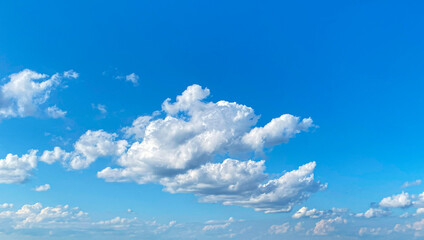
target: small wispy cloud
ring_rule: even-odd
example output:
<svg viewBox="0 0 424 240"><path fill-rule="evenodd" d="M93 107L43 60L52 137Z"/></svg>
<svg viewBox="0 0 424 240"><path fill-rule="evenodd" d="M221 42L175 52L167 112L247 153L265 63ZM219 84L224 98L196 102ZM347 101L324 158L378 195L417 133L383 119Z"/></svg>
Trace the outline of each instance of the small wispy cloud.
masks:
<svg viewBox="0 0 424 240"><path fill-rule="evenodd" d="M40 192L47 191L51 188L49 184L45 184L43 185L37 186L34 190L38 192Z"/></svg>
<svg viewBox="0 0 424 240"><path fill-rule="evenodd" d="M101 104L92 104L92 108L97 110L101 112L99 113L106 114L107 112L107 110L105 105Z"/></svg>
<svg viewBox="0 0 424 240"><path fill-rule="evenodd" d="M71 78L75 79L79 77L79 73L78 73L73 70L68 70L70 71L65 71L63 74L65 78Z"/></svg>
<svg viewBox="0 0 424 240"><path fill-rule="evenodd" d="M418 179L417 180L410 182L406 182L400 187L404 188L412 186L417 186L421 184L422 182L422 180Z"/></svg>
<svg viewBox="0 0 424 240"><path fill-rule="evenodd" d="M137 86L138 84L139 76L137 74L133 73L130 74L125 76L126 81L128 81L132 82L134 86Z"/></svg>
<svg viewBox="0 0 424 240"><path fill-rule="evenodd" d="M125 75L119 75L114 78L117 79L124 79L129 82L132 82L134 86L138 86L139 82L138 82L140 77L136 73L132 73L130 74L123 76Z"/></svg>

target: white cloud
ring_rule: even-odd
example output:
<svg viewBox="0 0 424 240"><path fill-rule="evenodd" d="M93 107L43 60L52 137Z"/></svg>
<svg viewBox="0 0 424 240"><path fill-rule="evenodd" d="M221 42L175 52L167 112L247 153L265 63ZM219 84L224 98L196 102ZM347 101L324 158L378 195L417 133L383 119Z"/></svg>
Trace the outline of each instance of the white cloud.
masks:
<svg viewBox="0 0 424 240"><path fill-rule="evenodd" d="M298 222L294 227L294 231L299 232L299 231L303 231L304 230L303 223L304 222Z"/></svg>
<svg viewBox="0 0 424 240"><path fill-rule="evenodd" d="M37 166L37 161L36 150L32 150L27 154L25 154L20 157L12 154L8 154L5 159L0 159L0 183L12 184L21 183L28 179L31 175L32 170Z"/></svg>
<svg viewBox="0 0 424 240"><path fill-rule="evenodd" d="M32 205L25 205L17 211L8 211L0 212L0 219L7 219L9 224L11 224L14 229L36 228L55 228L81 218L88 215L77 208L71 208L67 205L63 206L60 205L56 207L43 207L41 203L37 203Z"/></svg>
<svg viewBox="0 0 424 240"><path fill-rule="evenodd" d="M245 162L241 162L237 160L227 159L220 163L208 163L197 169L189 170L187 173L178 175L172 178L163 178L160 183L165 186L165 190L172 193L182 192L208 196L215 195L218 199L219 196L238 195L256 190L261 182L267 178L267 176L264 172L265 168L264 161L255 162L250 160Z"/></svg>
<svg viewBox="0 0 424 240"><path fill-rule="evenodd" d="M287 212L291 210L293 206L299 204L305 200L308 199L311 194L327 187L326 185L322 185L318 182L314 181L313 171L315 167L315 162L312 162L299 167L299 169L288 172L279 178L270 180L264 184L260 184L254 191L250 191L245 194L237 195L233 197L210 195L203 197L203 201L210 202L220 201L225 205L236 205L249 208L253 208L257 211L263 211L266 213Z"/></svg>
<svg viewBox="0 0 424 240"><path fill-rule="evenodd" d="M421 184L422 182L422 180L418 179L412 182L406 182L400 187L404 188L412 186L417 186Z"/></svg>
<svg viewBox="0 0 424 240"><path fill-rule="evenodd" d="M381 207L398 208L404 208L409 207L412 205L412 201L410 196L408 193L404 192L400 193L402 194L395 195L388 197L382 199L379 204Z"/></svg>
<svg viewBox="0 0 424 240"><path fill-rule="evenodd" d="M56 146L52 151L44 151L39 160L50 164L58 162L71 169L84 169L100 157L117 157L118 168L108 167L99 172L97 176L111 182L133 181L142 184L150 182L161 183L167 191L174 193L192 193L200 197L202 202L217 202L227 205L237 205L268 213L275 212L289 212L293 206L306 200L313 193L327 187L314 180L315 161L308 163L275 179L268 180L268 176L264 173L265 167L264 161L244 161L228 159L221 162L211 163L223 156L245 156L287 141L301 131L306 131L313 126L311 118L303 119L286 114L274 119L263 127L255 127L258 119L252 108L239 104L225 101L205 102L204 100L210 93L208 89L192 84L172 104L169 98L163 102L162 109L166 116L162 119L156 111L152 116L137 118L133 125L123 130L129 138L134 136L133 141L129 148L127 140L117 140L118 135L101 130L95 131L88 131L75 142L73 151L68 152Z"/></svg>
<svg viewBox="0 0 424 240"><path fill-rule="evenodd" d="M313 230L313 234L316 235L327 235L331 232L335 231L335 224L347 223L347 220L340 217L335 217L337 218L329 219L323 219L316 223L314 228Z"/></svg>
<svg viewBox="0 0 424 240"><path fill-rule="evenodd" d="M51 164L57 161L62 162L64 162L70 158L70 153L68 153L64 150L63 150L59 147L53 147L55 148L51 151L44 151L39 160L46 163Z"/></svg>
<svg viewBox="0 0 424 240"><path fill-rule="evenodd" d="M122 168L107 168L99 172L97 176L111 182L119 182L134 181L140 184L151 182L159 182L165 186L165 190L171 192L188 192L201 196L201 201L210 202L219 202L229 205L236 205L254 208L259 211L273 212L278 211L289 211L292 206L308 198L310 194L319 190L322 186L313 180L313 171L315 167L315 163L306 164L299 169L286 174L279 179L270 180L267 184L260 184L265 178L263 161L256 162L252 161L243 162L229 158L221 163L209 163L217 156L221 155L244 154L254 151L260 151L260 147L269 147L286 141L301 131L305 131L312 126L312 120L308 119L300 120L296 117L287 114L273 120L263 128L251 128L256 124L258 117L250 107L225 101L214 102L204 102L210 91L197 85L191 85L172 104L170 99L166 99L162 105L163 111L167 114L165 118L157 118L153 116L143 116L136 119L131 127L123 129L127 137L135 136L136 141L131 145L127 152L120 157L117 162ZM254 141L249 139L260 139Z"/></svg>
<svg viewBox="0 0 424 240"><path fill-rule="evenodd" d="M92 104L92 108L97 110L100 111L101 114L106 114L107 112L106 106L101 104Z"/></svg>
<svg viewBox="0 0 424 240"><path fill-rule="evenodd" d="M202 230L205 231L209 231L221 229L224 229L230 226L235 221L233 217L231 217L227 220L223 221L209 221L207 222L208 224L204 226ZM214 224L211 224L212 223Z"/></svg>
<svg viewBox="0 0 424 240"><path fill-rule="evenodd" d="M322 211L315 209L308 210L307 207L301 207L296 213L292 215L292 218L298 219L299 218L307 217L314 218L319 218L323 216L324 215L324 211Z"/></svg>
<svg viewBox="0 0 424 240"><path fill-rule="evenodd" d="M56 73L49 78L48 75L35 72L28 69L26 69L20 72L9 75L9 81L0 87L0 119L4 118L19 117L35 116L39 113L39 109L49 98L51 91L55 89L60 83L63 77L67 78L72 77L68 74L62 74Z"/></svg>
<svg viewBox="0 0 424 240"><path fill-rule="evenodd" d="M48 191L50 189L50 185L49 184L45 184L43 185L37 186L34 190L38 192Z"/></svg>
<svg viewBox="0 0 424 240"><path fill-rule="evenodd" d="M42 161L50 164L60 160L65 165L72 169L82 169L86 168L99 157L112 156L117 156L122 154L126 150L127 142L126 140L115 140L118 135L108 133L102 130L94 131L89 130L83 135L82 135L74 145L74 151L69 153L56 146L53 151L44 151L43 155L39 158Z"/></svg>
<svg viewBox="0 0 424 240"><path fill-rule="evenodd" d="M424 214L424 208L417 208L416 213L417 214Z"/></svg>
<svg viewBox="0 0 424 240"><path fill-rule="evenodd" d="M13 206L13 204L9 203L2 203L4 204L0 204L0 208L4 208L2 209L8 208L12 208Z"/></svg>
<svg viewBox="0 0 424 240"><path fill-rule="evenodd" d="M290 224L287 222L285 223L284 223L280 225L273 225L269 228L268 232L271 234L283 234L288 232L290 228Z"/></svg>
<svg viewBox="0 0 424 240"><path fill-rule="evenodd" d="M286 142L300 132L312 127L312 119L302 119L286 114L273 120L263 128L253 128L259 118L250 107L225 101L211 102L203 101L210 93L209 89L203 88L198 85L191 85L172 104L169 98L161 105L166 117L160 118L153 116L143 116L136 119L131 127L123 129L127 137L134 136L136 140L130 147L127 152L120 157L117 162L122 168L106 168L98 173L98 177L103 178L107 181L114 182L134 181L141 184L151 182L161 182L167 191L174 192L190 192L200 196L203 201L252 207L259 211L273 212L278 211L289 211L293 205L309 197L310 193L317 191L322 186L313 180L313 171L315 163L307 164L297 171L286 174L280 179L271 180L266 184L260 184L267 176L263 173L264 162L249 161L245 162L229 159L221 163L214 164L210 163L216 156L246 154ZM243 178L236 178L228 174L233 170ZM302 179L297 179L296 175L301 175ZM291 182L291 177L297 180ZM286 193L289 188L292 192Z"/></svg>
<svg viewBox="0 0 424 240"><path fill-rule="evenodd" d="M416 207L424 207L424 192L422 193L417 196L416 195L416 199L417 200L413 201L413 206Z"/></svg>
<svg viewBox="0 0 424 240"><path fill-rule="evenodd" d="M348 210L349 209L333 208L329 210L324 210L310 209L309 211L307 207L301 207L297 212L292 215L292 218L296 219L305 218L333 218L337 216L346 216L351 215Z"/></svg>
<svg viewBox="0 0 424 240"><path fill-rule="evenodd" d="M79 73L78 73L73 70L68 70L70 71L65 71L63 74L65 78L71 78L75 79L79 77Z"/></svg>
<svg viewBox="0 0 424 240"><path fill-rule="evenodd" d="M150 116L141 116L134 120L131 127L126 127L122 129L125 134L126 137L129 138L133 137L139 140L143 138L145 134L146 128L149 124L152 117Z"/></svg>
<svg viewBox="0 0 424 240"><path fill-rule="evenodd" d="M382 217L389 216L391 213L391 211L385 209L377 208L370 208L364 213L360 213L356 214L356 217L362 217L369 218Z"/></svg>
<svg viewBox="0 0 424 240"><path fill-rule="evenodd" d="M314 126L311 118L306 118L299 122L299 117L296 117L289 114L284 114L278 118L272 119L270 123L267 124L263 127L257 127L253 129L242 138L242 142L250 146L257 151L262 151L263 148L269 147L280 144L284 142L288 142L289 139L294 137L294 136L302 131L306 131L310 128Z"/></svg>
<svg viewBox="0 0 424 240"><path fill-rule="evenodd" d="M391 233L393 231L391 230L385 229L380 227L374 228L365 227L361 227L359 230L358 234L361 236L368 235L378 236L379 235L386 235Z"/></svg>
<svg viewBox="0 0 424 240"><path fill-rule="evenodd" d="M110 220L100 221L93 224L101 225L105 225L110 226L116 229L128 228L133 223L137 221L137 218L127 219L129 218L122 218L118 216Z"/></svg>
<svg viewBox="0 0 424 240"><path fill-rule="evenodd" d="M52 118L64 118L67 113L67 112L60 109L55 105L54 106L48 107L46 110L47 115Z"/></svg>
<svg viewBox="0 0 424 240"><path fill-rule="evenodd" d="M125 76L125 80L133 83L134 86L137 86L138 84L139 76L137 74L133 73L130 74Z"/></svg>
<svg viewBox="0 0 424 240"><path fill-rule="evenodd" d="M45 239L49 238L60 239L64 238L79 239L157 239L168 239L170 230L173 238L176 236L181 239L189 239L194 232L200 235L206 232L201 230L205 225L201 223L191 224L177 224L176 221L169 221L168 223L162 224L155 221L143 220L136 218L115 217L108 220L100 220L93 221L88 214L77 207L71 207L68 205L48 206L44 206L40 203L27 204L16 210L6 210L0 211L0 225L1 239L6 234L13 233L12 239ZM219 232L208 231L209 236L213 235L218 236ZM231 220L227 220L223 222L228 222Z"/></svg>
<svg viewBox="0 0 424 240"><path fill-rule="evenodd" d="M417 221L412 224L412 229L419 231L424 229L424 219L420 219L422 220Z"/></svg>

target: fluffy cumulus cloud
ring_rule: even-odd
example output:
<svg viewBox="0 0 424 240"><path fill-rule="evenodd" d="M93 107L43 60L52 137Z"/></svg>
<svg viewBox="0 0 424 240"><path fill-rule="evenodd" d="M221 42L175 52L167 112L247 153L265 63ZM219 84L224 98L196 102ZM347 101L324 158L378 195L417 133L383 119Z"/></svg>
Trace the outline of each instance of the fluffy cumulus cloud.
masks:
<svg viewBox="0 0 424 240"><path fill-rule="evenodd" d="M412 204L411 196L408 193L404 192L400 193L402 194L395 195L388 197L382 199L379 204L381 207L398 208L403 208L410 207Z"/></svg>
<svg viewBox="0 0 424 240"><path fill-rule="evenodd" d="M314 161L276 179L266 180L264 161L242 161L230 158L218 163L212 163L218 156L231 155L238 156L255 152L262 152L265 148L269 148L287 141L302 131L306 131L313 126L311 118L304 119L287 114L274 119L263 127L255 127L259 116L255 114L252 108L233 102L222 101L214 102L204 101L210 94L209 89L196 85L191 85L173 102L167 98L162 105L163 118L159 117L157 113L151 116L142 116L136 119L132 125L123 129L125 135L135 140L117 162L120 168L107 168L99 172L97 176L111 182L121 182L132 181L142 184L150 182L158 182L165 186L165 190L173 193L182 192L195 194L201 197L201 201L210 202L218 202L229 205L236 205L253 208L259 211L272 212L279 212L290 211L293 205L297 204L308 198L310 194L326 187L314 180L313 171L315 167Z"/></svg>
<svg viewBox="0 0 424 240"><path fill-rule="evenodd" d="M4 159L0 159L0 183L12 184L13 183L21 183L28 179L31 175L33 170L37 165L37 159L36 150L32 150L27 154L25 154L19 157L18 155L8 154Z"/></svg>
<svg viewBox="0 0 424 240"><path fill-rule="evenodd" d="M108 133L102 130L94 131L89 130L75 142L71 151L58 147L45 151L38 157L33 152L20 158L14 155L8 155L4 165L0 161L0 169L8 167L3 182L21 182L27 178L37 162L37 158L41 161L49 164L60 162L69 169L77 170L87 168L100 157L114 157L118 166L114 168L108 167L98 172L98 177L110 182L125 182L132 181L142 184L153 182L162 184L165 191L173 193L191 193L200 197L200 201L235 205L250 208L268 213L275 212L287 212L310 197L314 193L327 187L314 179L315 162L307 163L292 171L286 172L275 178L270 178L265 172L265 160L239 160L232 157L251 156L285 142L299 133L314 126L310 118L301 119L298 117L286 114L272 120L263 127L255 126L259 117L252 108L233 102L224 101L210 102L205 100L210 94L209 89L196 85L191 85L173 102L167 98L163 103L161 112L156 112L150 116L142 116L136 119L131 126L122 129L128 140L119 140L117 133ZM20 178L11 176L13 169Z"/></svg>
<svg viewBox="0 0 424 240"><path fill-rule="evenodd" d="M108 133L102 130L94 131L89 130L84 134L75 142L73 152L67 152L59 147L55 147L52 151L44 151L40 159L42 161L50 164L57 161L61 162L66 166L72 169L82 169L86 168L99 157L112 156L121 155L125 151L128 144L126 140L116 140L117 135Z"/></svg>
<svg viewBox="0 0 424 240"><path fill-rule="evenodd" d="M40 112L40 107L49 99L51 91L53 91L61 82L63 78L75 78L79 75L73 71L67 71L62 74L56 73L50 77L45 74L38 73L28 69L26 69L20 72L12 74L8 77L8 82L0 86L0 119L15 117L37 116ZM47 116L53 117L55 118L64 116L66 112L63 111L54 106L46 109Z"/></svg>

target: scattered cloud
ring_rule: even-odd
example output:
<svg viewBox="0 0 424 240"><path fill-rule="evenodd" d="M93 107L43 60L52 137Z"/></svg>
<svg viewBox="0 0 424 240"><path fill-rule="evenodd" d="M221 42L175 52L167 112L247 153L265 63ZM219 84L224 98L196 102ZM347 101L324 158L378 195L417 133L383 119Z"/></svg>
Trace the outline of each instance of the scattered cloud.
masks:
<svg viewBox="0 0 424 240"><path fill-rule="evenodd" d="M67 112L60 109L55 105L54 106L48 107L46 110L47 117L48 116L52 118L64 118L67 113Z"/></svg>
<svg viewBox="0 0 424 240"><path fill-rule="evenodd" d="M41 203L36 203L32 205L26 205L22 206L19 210L15 211L8 211L0 212L0 220L5 220L6 218L13 229L40 228L56 228L82 218L87 215L86 213L81 211L77 208L72 208L67 205L63 206L60 205L55 207L43 207Z"/></svg>
<svg viewBox="0 0 424 240"><path fill-rule="evenodd" d="M130 74L125 76L125 80L133 83L134 86L137 86L139 82L138 83L139 77L137 74L133 73Z"/></svg>
<svg viewBox="0 0 424 240"><path fill-rule="evenodd" d="M335 231L335 225L340 224L346 224L347 222L347 220L340 217L335 217L337 218L329 219L323 219L316 223L314 228L313 230L313 234L316 235L327 235L331 232Z"/></svg>
<svg viewBox="0 0 424 240"><path fill-rule="evenodd" d="M271 234L283 234L288 232L290 228L290 224L287 222L285 223L284 223L280 225L273 225L269 228L268 232Z"/></svg>
<svg viewBox="0 0 424 240"><path fill-rule="evenodd" d="M141 77L135 73L131 73L127 75L119 75L115 76L115 79L124 79L124 80L132 83L134 87L135 86L138 86L139 82L139 78ZM107 71L106 73L105 71L103 75L107 75ZM115 70L116 72L116 69Z"/></svg>
<svg viewBox="0 0 424 240"><path fill-rule="evenodd" d="M51 93L61 82L62 78L73 78L78 77L78 73L67 71L62 74L56 73L50 77L45 74L38 73L29 69L25 69L20 72L9 75L8 80L5 84L0 86L0 119L18 117L36 116L40 113L40 109L49 98ZM55 107L49 109L51 110L46 109L48 116L53 117L58 115L54 114ZM54 115L49 115L50 113Z"/></svg>
<svg viewBox="0 0 424 240"><path fill-rule="evenodd" d="M14 205L10 203L2 203L4 204L0 204L0 208L4 209L7 208L12 208Z"/></svg>
<svg viewBox="0 0 424 240"><path fill-rule="evenodd" d="M71 78L75 79L79 77L79 73L78 73L73 70L68 70L70 71L65 71L63 74L65 78Z"/></svg>
<svg viewBox="0 0 424 240"><path fill-rule="evenodd" d="M378 208L370 208L364 213L360 213L356 214L356 217L373 218L378 217L382 217L389 216L391 213L391 211L386 209Z"/></svg>
<svg viewBox="0 0 424 240"><path fill-rule="evenodd" d="M43 185L37 186L34 190L38 192L42 192L50 190L50 188L51 188L49 184L45 184Z"/></svg>
<svg viewBox="0 0 424 240"><path fill-rule="evenodd" d="M106 106L101 104L92 104L92 108L97 110L102 114L106 114L107 112Z"/></svg>
<svg viewBox="0 0 424 240"><path fill-rule="evenodd" d="M406 182L400 187L404 188L413 186L417 186L421 184L422 182L422 180L418 179L412 182Z"/></svg>
<svg viewBox="0 0 424 240"><path fill-rule="evenodd" d="M228 227L234 222L235 222L234 218L230 217L228 220L224 221L209 221L208 220L207 225L204 226L202 230L204 231L208 231L220 229L224 229Z"/></svg>
<svg viewBox="0 0 424 240"><path fill-rule="evenodd" d="M358 232L359 235L362 236L370 235L375 236L383 235L387 235L391 233L392 233L393 230L391 230L379 227L373 228L365 227L361 227Z"/></svg>

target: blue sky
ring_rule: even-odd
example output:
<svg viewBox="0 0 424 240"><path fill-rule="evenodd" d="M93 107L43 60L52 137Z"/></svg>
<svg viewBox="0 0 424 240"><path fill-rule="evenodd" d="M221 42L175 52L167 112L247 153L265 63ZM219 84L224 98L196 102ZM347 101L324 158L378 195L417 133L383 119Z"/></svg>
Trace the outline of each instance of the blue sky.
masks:
<svg viewBox="0 0 424 240"><path fill-rule="evenodd" d="M424 235L424 190L421 185L424 152L422 140L424 59L422 3L418 1L266 1L119 1L11 1L0 3L0 235L2 239L199 239L421 239Z"/></svg>

